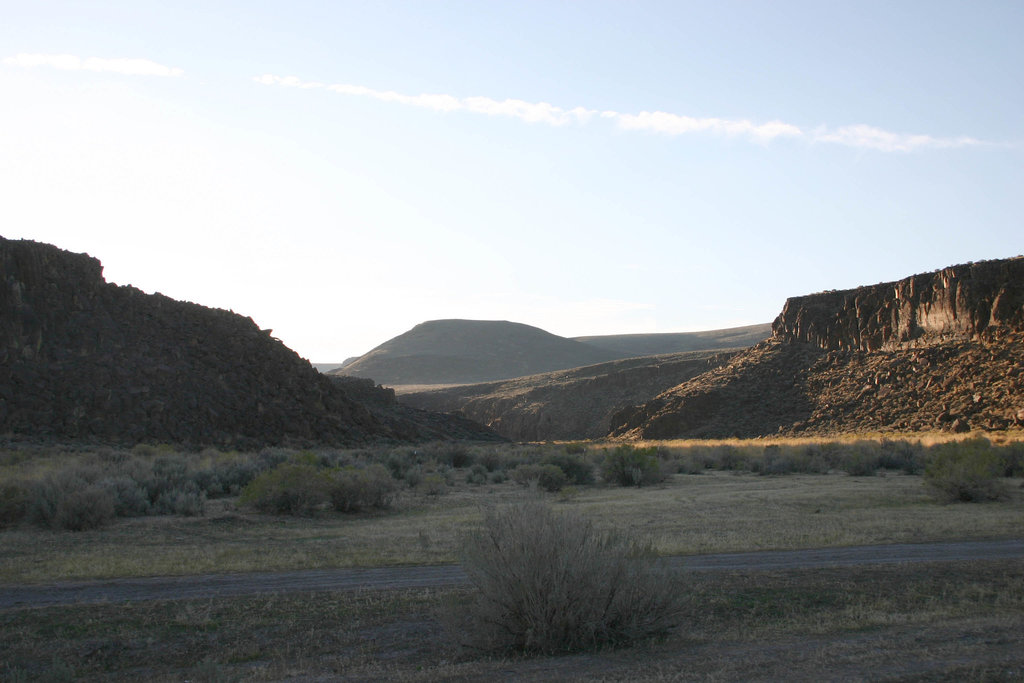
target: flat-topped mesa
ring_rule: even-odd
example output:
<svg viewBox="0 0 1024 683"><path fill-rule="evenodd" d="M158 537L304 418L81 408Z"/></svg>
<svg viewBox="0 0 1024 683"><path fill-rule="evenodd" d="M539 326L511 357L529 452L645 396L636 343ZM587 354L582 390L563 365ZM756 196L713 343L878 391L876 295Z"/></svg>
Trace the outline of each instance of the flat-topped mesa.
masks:
<svg viewBox="0 0 1024 683"><path fill-rule="evenodd" d="M1024 256L1014 258L956 265L930 273L915 275L896 282L790 298L773 324L773 337L780 340L806 342L827 350L857 350L870 351L925 346L946 341L988 338L1008 331L1024 331Z"/></svg>

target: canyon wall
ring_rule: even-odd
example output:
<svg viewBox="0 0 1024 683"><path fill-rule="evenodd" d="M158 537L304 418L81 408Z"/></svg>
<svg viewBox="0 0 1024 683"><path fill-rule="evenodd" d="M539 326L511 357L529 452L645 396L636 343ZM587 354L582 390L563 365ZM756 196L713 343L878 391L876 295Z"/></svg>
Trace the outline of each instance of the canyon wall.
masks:
<svg viewBox="0 0 1024 683"><path fill-rule="evenodd" d="M1009 259L952 266L935 272L915 275L896 282L790 298L773 325L773 335L780 340L806 342L827 350L873 350L917 347L948 341L978 339L1024 328L1024 256Z"/></svg>
<svg viewBox="0 0 1024 683"><path fill-rule="evenodd" d="M0 239L0 434L15 439L53 439L119 443L149 441L241 447L268 445L348 445L383 439L404 441L454 437L487 437L488 432L465 421L449 421L398 405L389 391L327 378L247 317L104 282L99 260L35 242Z"/></svg>

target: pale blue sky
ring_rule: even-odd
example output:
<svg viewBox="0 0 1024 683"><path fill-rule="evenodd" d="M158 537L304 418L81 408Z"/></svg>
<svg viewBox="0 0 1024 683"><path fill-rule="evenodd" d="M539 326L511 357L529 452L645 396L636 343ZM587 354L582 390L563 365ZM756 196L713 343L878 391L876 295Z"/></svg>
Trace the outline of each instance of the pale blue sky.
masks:
<svg viewBox="0 0 1024 683"><path fill-rule="evenodd" d="M564 335L690 331L771 321L789 296L880 282L961 262L1018 255L1024 245L1024 2L143 2L0 2L0 235L46 242L101 258L108 280L248 315L306 358L326 363L359 354L425 320L443 318L509 319Z"/></svg>

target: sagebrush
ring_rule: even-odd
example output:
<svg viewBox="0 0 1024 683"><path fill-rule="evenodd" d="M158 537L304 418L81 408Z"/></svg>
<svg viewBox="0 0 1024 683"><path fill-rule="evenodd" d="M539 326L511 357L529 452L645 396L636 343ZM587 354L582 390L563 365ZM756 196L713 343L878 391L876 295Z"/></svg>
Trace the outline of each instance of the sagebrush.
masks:
<svg viewBox="0 0 1024 683"><path fill-rule="evenodd" d="M628 643L669 632L683 621L680 578L663 567L650 545L613 532L599 530L588 520L572 513L557 513L537 500L485 510L483 529L465 540L462 556L463 566L478 594L467 623L470 645L489 649L544 653L566 652Z"/></svg>

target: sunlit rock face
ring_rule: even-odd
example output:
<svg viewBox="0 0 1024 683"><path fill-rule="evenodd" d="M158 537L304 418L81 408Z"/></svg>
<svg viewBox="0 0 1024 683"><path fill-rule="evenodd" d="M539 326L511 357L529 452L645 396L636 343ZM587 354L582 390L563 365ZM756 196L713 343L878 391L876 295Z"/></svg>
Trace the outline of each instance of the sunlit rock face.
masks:
<svg viewBox="0 0 1024 683"><path fill-rule="evenodd" d="M829 350L853 349L866 351L924 346L944 341L977 339L1024 328L1024 258L1016 258L953 266L931 273L915 275L896 282L790 298L773 325L774 336L785 341L802 341Z"/></svg>
<svg viewBox="0 0 1024 683"><path fill-rule="evenodd" d="M1018 258L961 265L891 283L791 298L773 325L773 337L732 358L728 363L663 392L652 400L616 414L611 436L641 439L750 437L778 434L832 435L837 433L996 430L1024 427L1024 258Z"/></svg>

